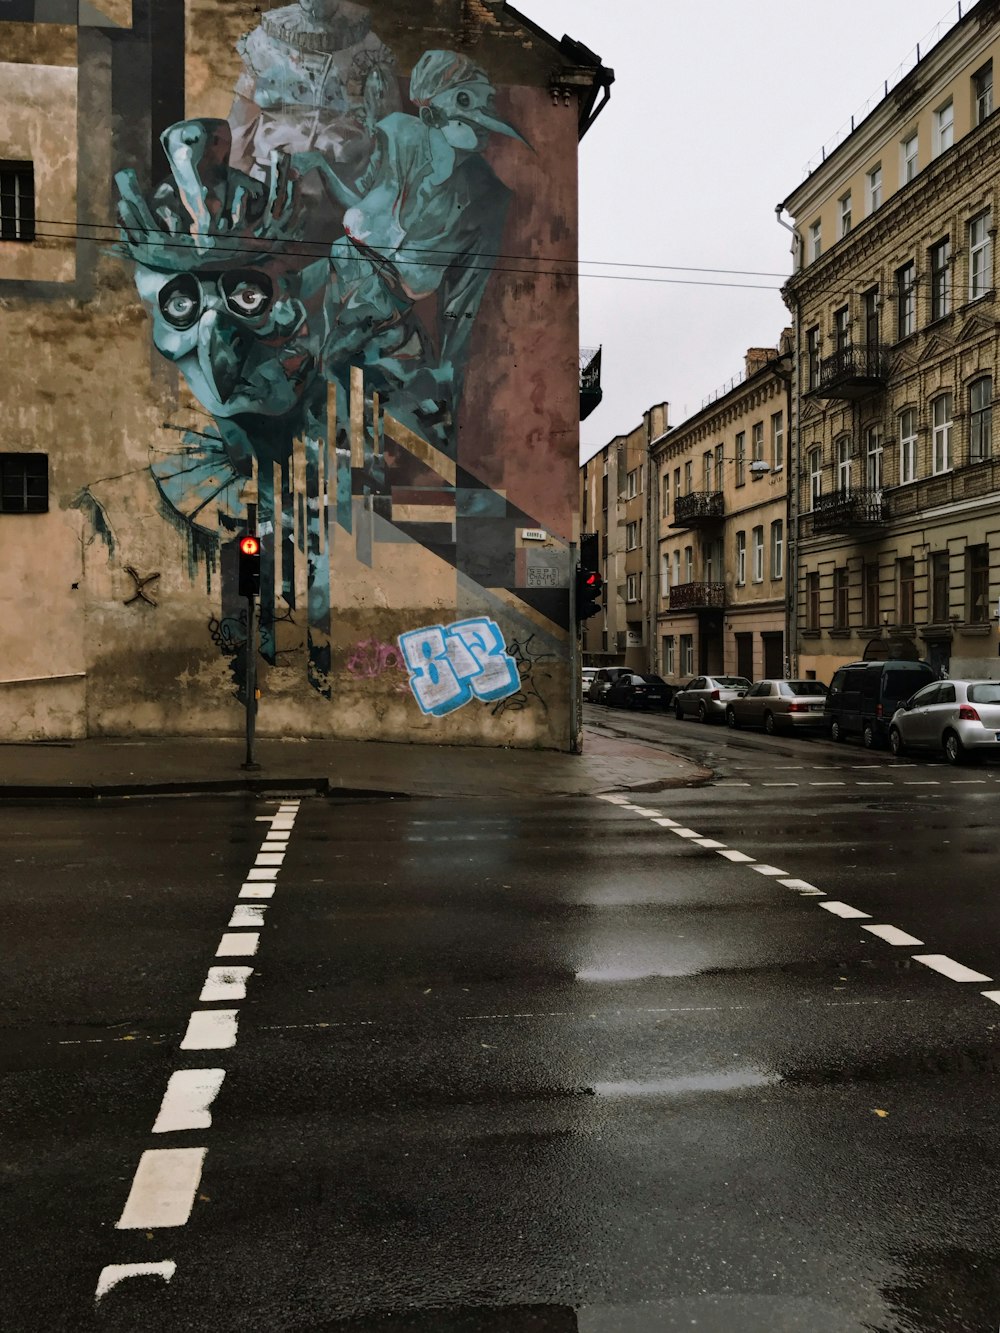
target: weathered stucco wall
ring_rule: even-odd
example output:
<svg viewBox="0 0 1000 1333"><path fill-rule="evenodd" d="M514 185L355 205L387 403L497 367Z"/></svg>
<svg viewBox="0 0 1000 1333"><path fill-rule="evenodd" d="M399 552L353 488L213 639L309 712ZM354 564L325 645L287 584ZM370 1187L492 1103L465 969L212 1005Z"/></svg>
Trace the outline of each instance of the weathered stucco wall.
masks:
<svg viewBox="0 0 1000 1333"><path fill-rule="evenodd" d="M568 597L577 469L576 110L548 90L561 54L503 14L502 5L444 0L359 4L309 0L260 14L216 0L187 0L185 29L164 27L147 0L135 0L80 36L79 68L25 61L53 25L0 24L0 57L19 72L2 86L8 155L44 162L45 194L82 240L56 257L26 244L0 246L0 332L8 361L0 452L47 452L50 462L48 515L0 514L0 567L19 572L0 592L5 651L0 686L0 736L239 732L247 605L237 592L237 542L254 516L263 542L258 730L264 734L335 735L534 746L569 746ZM159 93L137 106L135 83L114 75L132 62L158 72ZM42 118L42 141L25 128L40 107L60 110Z"/></svg>

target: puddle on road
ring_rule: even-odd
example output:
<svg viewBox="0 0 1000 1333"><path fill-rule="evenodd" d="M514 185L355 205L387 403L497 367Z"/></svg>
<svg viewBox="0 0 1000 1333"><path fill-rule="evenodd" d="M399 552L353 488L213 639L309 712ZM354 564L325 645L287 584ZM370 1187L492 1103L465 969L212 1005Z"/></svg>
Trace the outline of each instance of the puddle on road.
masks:
<svg viewBox="0 0 1000 1333"><path fill-rule="evenodd" d="M594 1083L593 1088L595 1095L616 1098L630 1098L652 1096L678 1096L691 1093L740 1091L745 1089L773 1086L782 1082L781 1076L753 1067L743 1067L711 1073L702 1073L645 1080L627 1080Z"/></svg>

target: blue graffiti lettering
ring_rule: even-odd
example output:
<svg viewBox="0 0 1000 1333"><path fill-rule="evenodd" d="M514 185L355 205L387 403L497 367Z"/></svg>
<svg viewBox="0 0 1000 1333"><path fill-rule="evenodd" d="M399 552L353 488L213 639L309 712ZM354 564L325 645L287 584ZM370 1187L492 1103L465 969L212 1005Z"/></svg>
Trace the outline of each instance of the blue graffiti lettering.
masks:
<svg viewBox="0 0 1000 1333"><path fill-rule="evenodd" d="M442 717L462 707L474 697L484 702L494 702L518 691L519 677L516 663L506 652L503 638L497 625L486 618L470 618L447 626L435 625L404 633L398 640L410 678L410 687L424 715Z"/></svg>

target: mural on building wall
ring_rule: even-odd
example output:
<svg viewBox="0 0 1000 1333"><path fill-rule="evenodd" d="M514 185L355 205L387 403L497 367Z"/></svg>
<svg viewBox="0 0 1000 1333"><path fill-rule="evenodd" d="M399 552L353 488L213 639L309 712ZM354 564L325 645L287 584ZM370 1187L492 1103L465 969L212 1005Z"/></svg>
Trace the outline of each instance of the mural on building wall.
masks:
<svg viewBox="0 0 1000 1333"><path fill-rule="evenodd" d="M192 119L172 126L161 136L171 175L148 194L130 169L117 172L122 256L131 259L157 351L176 365L209 418L201 431L182 429L176 451L156 453L151 469L165 506L190 531L233 546L246 518L247 483L254 479L262 548L261 653L275 663L274 626L286 609L303 612L310 684L323 695L331 695L331 552L338 541L350 541L353 558L371 566L376 542L416 540L475 584L482 583L482 555L456 535L460 518L501 521L507 588L514 584L516 528L533 520L462 468L457 427L477 316L497 262L512 195L483 155L499 135L531 153L526 137L497 111L494 86L484 68L455 50L428 49L405 77L373 28L368 9L345 0L299 0L269 12L238 45L242 66L229 119ZM495 702L518 689L518 673L492 620L471 619L402 634L399 642L421 710L440 717L474 698ZM223 558L220 625L239 617L234 561Z"/></svg>

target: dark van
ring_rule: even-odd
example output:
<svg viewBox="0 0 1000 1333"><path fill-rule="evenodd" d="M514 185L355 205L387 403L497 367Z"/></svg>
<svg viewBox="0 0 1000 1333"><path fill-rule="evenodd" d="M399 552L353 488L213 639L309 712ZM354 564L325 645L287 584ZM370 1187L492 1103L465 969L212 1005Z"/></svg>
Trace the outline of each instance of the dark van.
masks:
<svg viewBox="0 0 1000 1333"><path fill-rule="evenodd" d="M897 708L917 690L937 678L936 672L927 663L915 661L854 662L834 672L824 706L824 720L833 741L844 740L848 735L859 734L866 749L886 744L890 722Z"/></svg>

